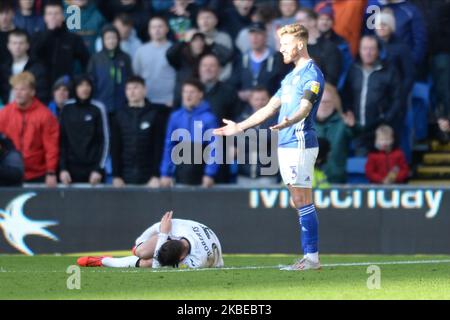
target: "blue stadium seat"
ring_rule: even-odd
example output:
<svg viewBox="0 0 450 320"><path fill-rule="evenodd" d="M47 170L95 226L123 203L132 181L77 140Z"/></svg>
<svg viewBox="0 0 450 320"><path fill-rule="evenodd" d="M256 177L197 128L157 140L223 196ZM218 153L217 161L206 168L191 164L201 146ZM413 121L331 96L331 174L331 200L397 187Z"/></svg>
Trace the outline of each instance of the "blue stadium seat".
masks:
<svg viewBox="0 0 450 320"><path fill-rule="evenodd" d="M431 84L424 82L415 82L412 92L412 96L410 108L408 109L407 122L407 126L412 129L413 138L416 140L422 140L428 138L428 114L430 107L430 94Z"/></svg>
<svg viewBox="0 0 450 320"><path fill-rule="evenodd" d="M367 161L367 157L351 157L347 159L346 173L347 171L347 183L350 184L367 184L368 182L365 172L365 166Z"/></svg>

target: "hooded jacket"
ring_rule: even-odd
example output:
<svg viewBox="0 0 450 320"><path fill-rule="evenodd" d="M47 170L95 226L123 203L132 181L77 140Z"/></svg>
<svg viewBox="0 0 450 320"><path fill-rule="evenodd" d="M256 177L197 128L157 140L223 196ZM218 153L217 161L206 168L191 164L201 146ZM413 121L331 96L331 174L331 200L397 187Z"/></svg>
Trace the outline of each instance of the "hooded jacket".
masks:
<svg viewBox="0 0 450 320"><path fill-rule="evenodd" d="M206 130L213 129L218 127L218 122L211 110L209 104L203 100L200 104L191 110L183 107L172 113L169 119L167 127L164 148L163 157L160 169L161 176L171 177L175 176L178 183L187 184L201 184L201 180L204 175L213 177L217 174L219 166L215 163L209 164L205 164L203 158L202 165L192 164L185 164L175 165L172 158L172 149L181 141L191 148L192 158L194 157L195 145L202 145L202 156L203 154L204 146L215 142L216 138L211 139L213 142L206 141L202 138ZM172 135L176 129L182 129L187 136L185 139L175 135L178 140L172 141ZM213 148L209 156L215 157Z"/></svg>
<svg viewBox="0 0 450 320"><path fill-rule="evenodd" d="M38 99L34 98L30 107L24 110L20 109L15 102L11 103L0 110L0 131L7 135L13 142L16 148L22 155L25 166L25 180L30 180L44 176L47 173L55 173L58 167L59 153L59 125L57 120L46 106L41 103Z"/></svg>
<svg viewBox="0 0 450 320"><path fill-rule="evenodd" d="M70 171L79 169L85 172L90 171L96 171L101 173L104 170L109 150L109 129L107 116L105 108L101 102L90 99L84 101L78 99L69 100L64 106L60 116L61 134L61 146L60 169ZM88 81L92 84L86 77L81 77L75 81L74 89L83 81Z"/></svg>
<svg viewBox="0 0 450 320"><path fill-rule="evenodd" d="M126 80L133 74L132 69L131 60L129 56L120 49L120 47L113 51L109 51L103 46L102 50L92 56L87 69L93 79L95 91L94 98L102 102L109 113L113 112L126 104L125 89ZM115 28L111 27L103 29L102 40L106 32L115 32L120 40L120 36Z"/></svg>

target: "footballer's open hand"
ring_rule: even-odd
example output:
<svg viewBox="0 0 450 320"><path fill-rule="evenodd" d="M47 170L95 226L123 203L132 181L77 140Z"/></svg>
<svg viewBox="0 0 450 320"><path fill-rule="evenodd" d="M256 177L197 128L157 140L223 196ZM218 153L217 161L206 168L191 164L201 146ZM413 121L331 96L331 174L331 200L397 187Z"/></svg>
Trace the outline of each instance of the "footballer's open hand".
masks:
<svg viewBox="0 0 450 320"><path fill-rule="evenodd" d="M292 126L293 123L287 118L289 117L284 117L284 119L279 123L269 128L272 130L281 130L288 127Z"/></svg>
<svg viewBox="0 0 450 320"><path fill-rule="evenodd" d="M242 128L236 123L233 121L225 119L223 119L223 121L226 125L226 126L216 129L213 132L214 135L223 136L230 136L238 134L243 132Z"/></svg>

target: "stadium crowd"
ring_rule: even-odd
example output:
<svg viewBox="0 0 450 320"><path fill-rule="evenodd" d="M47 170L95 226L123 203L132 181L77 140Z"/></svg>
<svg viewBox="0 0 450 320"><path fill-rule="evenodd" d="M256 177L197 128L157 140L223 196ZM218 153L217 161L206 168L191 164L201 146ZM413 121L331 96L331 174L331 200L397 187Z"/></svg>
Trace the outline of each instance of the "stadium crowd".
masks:
<svg viewBox="0 0 450 320"><path fill-rule="evenodd" d="M147 185L152 188L188 185L240 184L244 185L277 183L277 178L261 176L261 164L175 164L171 156L175 144L170 138L174 131L181 128L192 134L182 142L192 147L205 149L206 141L194 133L221 126L222 119L241 120L265 105L278 88L282 79L294 67L283 64L276 32L282 26L297 22L305 26L309 31L308 51L323 72L327 83L315 122L321 149L317 163L316 186L324 187L331 183L346 183L346 159L351 155L367 157L366 171L369 182L386 184L407 182L409 172L410 133L405 125L414 85L418 81L433 84L431 120L436 126L435 137L444 142L450 141L450 1L443 0L104 0L1 0L0 9L0 186L14 186L29 183L44 183L49 187L79 183L99 184L110 183L116 187L128 185ZM80 7L80 26L76 25L77 17L72 5ZM259 157L247 149L246 159ZM260 128L268 128L274 123L263 123ZM202 126L197 128L195 122L201 120Z"/></svg>

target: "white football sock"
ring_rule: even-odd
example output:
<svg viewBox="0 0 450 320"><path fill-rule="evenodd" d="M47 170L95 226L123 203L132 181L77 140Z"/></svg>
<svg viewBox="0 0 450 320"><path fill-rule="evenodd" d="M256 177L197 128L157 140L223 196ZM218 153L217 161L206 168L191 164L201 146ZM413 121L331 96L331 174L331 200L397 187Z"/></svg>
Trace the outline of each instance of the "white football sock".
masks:
<svg viewBox="0 0 450 320"><path fill-rule="evenodd" d="M123 268L132 268L136 267L136 263L139 259L138 257L134 256L127 256L129 257L117 258L111 258L107 257L102 259L102 265L106 267Z"/></svg>
<svg viewBox="0 0 450 320"><path fill-rule="evenodd" d="M315 253L308 253L306 256L308 259L315 263L318 263L319 261L319 253L317 252Z"/></svg>

